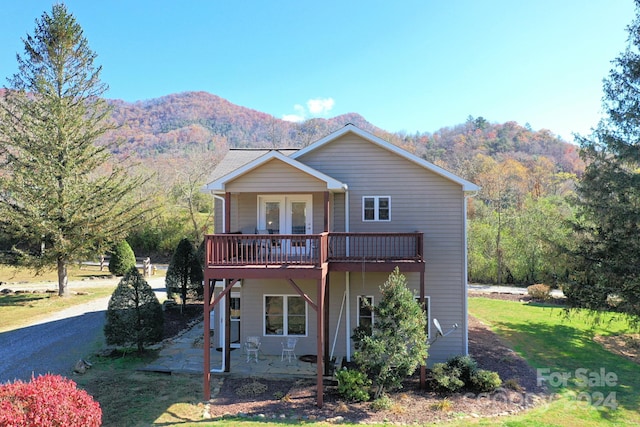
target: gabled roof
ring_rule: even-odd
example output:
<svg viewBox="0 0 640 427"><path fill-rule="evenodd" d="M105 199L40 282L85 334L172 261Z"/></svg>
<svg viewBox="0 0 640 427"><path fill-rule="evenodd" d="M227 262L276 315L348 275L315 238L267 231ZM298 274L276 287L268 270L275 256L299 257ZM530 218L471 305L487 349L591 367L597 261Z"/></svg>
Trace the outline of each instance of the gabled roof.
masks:
<svg viewBox="0 0 640 427"><path fill-rule="evenodd" d="M230 150L218 167L213 171L212 180L202 189L205 191L224 191L226 183L274 159L280 160L292 167L308 174L321 181L325 182L328 190L339 191L344 191L344 184L341 182L306 165L282 153L281 151L290 152L296 150Z"/></svg>
<svg viewBox="0 0 640 427"><path fill-rule="evenodd" d="M342 128L307 146L291 154L291 158L296 159L333 141L350 132L404 158L453 182L462 186L463 191L468 192L479 191L480 187L450 172L412 154L407 151L388 142L351 124L347 124Z"/></svg>

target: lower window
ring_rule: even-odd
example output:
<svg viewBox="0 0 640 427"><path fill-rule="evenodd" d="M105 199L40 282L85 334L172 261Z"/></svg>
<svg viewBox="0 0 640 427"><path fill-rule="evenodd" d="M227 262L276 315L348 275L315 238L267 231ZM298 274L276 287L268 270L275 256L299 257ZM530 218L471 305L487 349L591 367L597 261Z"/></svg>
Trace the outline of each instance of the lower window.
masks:
<svg viewBox="0 0 640 427"><path fill-rule="evenodd" d="M264 295L264 334L274 336L307 336L307 305L303 298L297 295Z"/></svg>

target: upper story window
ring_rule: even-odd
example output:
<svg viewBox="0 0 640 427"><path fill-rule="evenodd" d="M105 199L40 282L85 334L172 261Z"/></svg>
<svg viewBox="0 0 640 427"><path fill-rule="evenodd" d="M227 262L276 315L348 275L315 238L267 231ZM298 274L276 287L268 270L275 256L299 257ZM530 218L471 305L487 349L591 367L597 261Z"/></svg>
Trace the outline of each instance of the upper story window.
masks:
<svg viewBox="0 0 640 427"><path fill-rule="evenodd" d="M363 221L391 221L391 211L390 213L391 205L391 198L388 196L363 196Z"/></svg>

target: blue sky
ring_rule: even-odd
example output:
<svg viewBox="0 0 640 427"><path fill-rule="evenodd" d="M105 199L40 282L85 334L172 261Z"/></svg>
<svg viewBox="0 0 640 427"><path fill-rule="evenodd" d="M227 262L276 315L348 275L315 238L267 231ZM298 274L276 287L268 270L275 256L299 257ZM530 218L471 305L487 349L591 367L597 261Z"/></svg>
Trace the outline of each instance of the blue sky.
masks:
<svg viewBox="0 0 640 427"><path fill-rule="evenodd" d="M106 96L133 102L185 91L207 91L237 104L289 120L334 116L354 111L385 131L428 132L464 122L469 115L500 123L511 120L540 129L545 128L571 142L573 132L588 134L601 116L602 81L611 67L611 61L626 47L626 27L635 15L633 0L436 0L394 1L384 0L262 1L66 0L67 7L81 25L91 48L98 54L97 63L103 66L102 80L111 87ZM0 19L0 78L5 86L7 77L17 72L16 53L22 53L22 38L34 32L35 20L51 8L52 0L3 1Z"/></svg>

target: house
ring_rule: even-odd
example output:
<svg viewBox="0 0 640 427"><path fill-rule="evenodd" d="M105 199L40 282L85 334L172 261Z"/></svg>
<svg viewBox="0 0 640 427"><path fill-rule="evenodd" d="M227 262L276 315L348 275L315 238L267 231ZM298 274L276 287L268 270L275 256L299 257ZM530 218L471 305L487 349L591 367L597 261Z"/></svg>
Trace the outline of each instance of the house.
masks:
<svg viewBox="0 0 640 427"><path fill-rule="evenodd" d="M228 361L231 347L241 345L248 336L261 337L261 352L280 355L282 340L287 337L298 337L296 353L317 355L318 406L322 406L322 378L329 372L331 360L351 359L354 349L351 338L354 328L376 321L362 303L365 299L376 304L379 298L379 288L397 265L418 299L424 301L429 319L431 342L435 336L434 318L450 333L432 343L428 363L444 360L452 355L467 354L467 278L466 199L478 190L477 186L350 124L300 150L231 150L213 172L212 179L205 188L215 200L215 234L206 236L205 291L205 311L215 310L215 316L205 315L205 329L213 321ZM209 393L210 359L205 350L205 396ZM205 349L209 349L209 334L205 333Z"/></svg>

